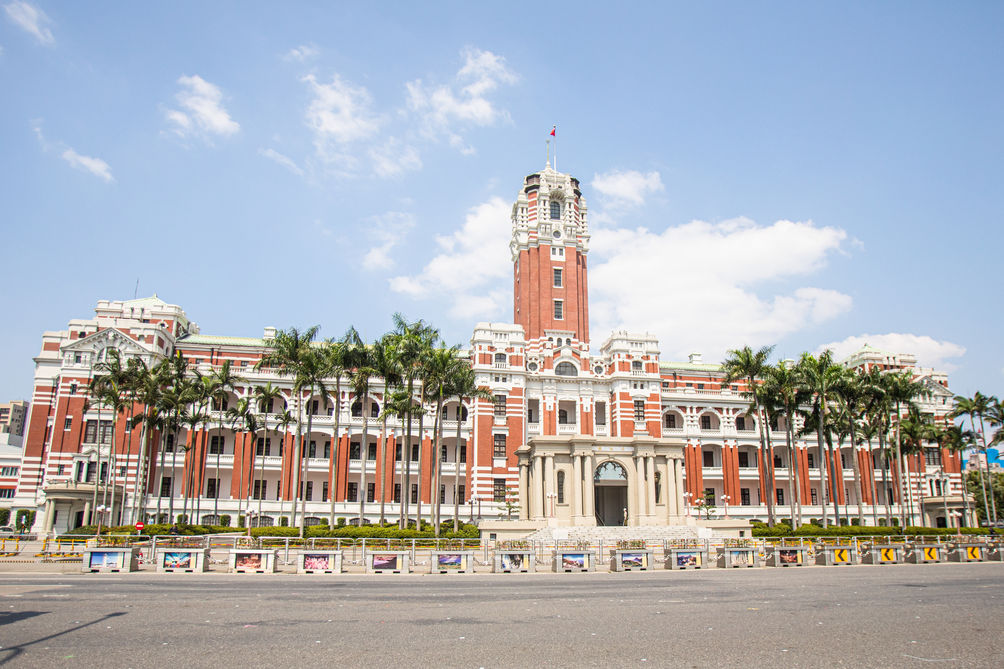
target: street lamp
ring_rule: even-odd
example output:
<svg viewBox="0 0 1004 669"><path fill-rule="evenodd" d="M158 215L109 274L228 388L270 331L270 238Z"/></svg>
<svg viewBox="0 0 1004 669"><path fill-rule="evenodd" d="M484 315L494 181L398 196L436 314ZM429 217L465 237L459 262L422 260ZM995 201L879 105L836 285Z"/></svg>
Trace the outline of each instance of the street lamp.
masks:
<svg viewBox="0 0 1004 669"><path fill-rule="evenodd" d="M687 491L683 493L683 495L685 502L685 506L686 516L689 517L690 515L690 500L693 496L692 492Z"/></svg>
<svg viewBox="0 0 1004 669"><path fill-rule="evenodd" d="M554 517L554 508L555 500L557 497L556 493L552 492L545 494L549 501L549 512L548 517Z"/></svg>
<svg viewBox="0 0 1004 669"><path fill-rule="evenodd" d="M724 517L728 519L728 504L731 499L729 495L721 495L720 498L724 505Z"/></svg>

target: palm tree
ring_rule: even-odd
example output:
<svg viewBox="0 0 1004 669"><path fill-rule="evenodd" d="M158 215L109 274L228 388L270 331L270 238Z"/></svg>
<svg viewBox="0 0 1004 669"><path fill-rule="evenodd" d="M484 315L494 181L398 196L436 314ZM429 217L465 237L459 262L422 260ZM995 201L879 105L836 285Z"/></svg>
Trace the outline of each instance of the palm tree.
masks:
<svg viewBox="0 0 1004 669"><path fill-rule="evenodd" d="M863 487L862 474L858 454L858 442L857 437L862 433L858 420L863 410L863 404L865 389L862 382L863 378L862 374L849 369L844 369L834 390L839 419L838 423L843 424L850 441L852 462L856 487L858 525L864 525L863 498Z"/></svg>
<svg viewBox="0 0 1004 669"><path fill-rule="evenodd" d="M189 515L188 503L191 496L195 493L194 488L197 464L195 459L197 455L196 445L198 427L206 422L204 417L199 410L191 410L181 414L179 422L187 428L187 442L182 448L188 461L187 454L195 450L188 467L188 471L184 481L182 514L186 517L186 522L192 524L192 519ZM198 521L197 510L193 499L192 510L196 524Z"/></svg>
<svg viewBox="0 0 1004 669"><path fill-rule="evenodd" d="M256 415L253 411L253 395L246 397L240 398L235 407L227 407L226 414L231 429L234 433L234 466L237 462L237 424L241 423L241 431L250 435L251 443L252 460L248 478L249 486L249 491L246 508L250 509L250 490L255 468L254 451L255 445L254 441L258 427ZM242 456L238 493L238 518L244 513L244 501L243 488L245 479L243 474L248 469Z"/></svg>
<svg viewBox="0 0 1004 669"><path fill-rule="evenodd" d="M477 386L474 370L469 361L465 361L466 364L459 365L454 376L451 391L458 399L458 408L455 459L457 463L457 469L454 481L454 510L453 519L454 533L459 530L459 481L461 476L459 455L461 447L461 427L464 409L464 400L476 401L480 399L487 400L493 400L493 393L486 387Z"/></svg>
<svg viewBox="0 0 1004 669"><path fill-rule="evenodd" d="M269 343L266 351L256 365L256 369L267 367L275 368L280 375L293 377L293 393L297 401L297 433L300 442L299 447L294 449L292 460L297 475L293 485L293 519L295 522L295 511L297 495L305 477L306 461L302 426L303 392L307 391L307 401L311 400L314 394L315 388L319 388L326 406L328 393L323 381L326 375L326 365L322 356L312 345L320 327L313 326L302 332L293 327L288 331L279 331ZM301 511L300 536L304 535L305 496L303 496ZM308 412L308 435L312 428L313 407Z"/></svg>
<svg viewBox="0 0 1004 669"><path fill-rule="evenodd" d="M453 394L452 388L460 364L467 364L458 358L459 347L455 346L449 348L441 347L433 350L428 357L425 369L426 373L424 386L430 399L436 404L433 434L433 462L434 470L432 474L432 510L431 515L436 537L439 537L441 502L440 490L442 471L442 458L440 454L442 437L442 408L445 400Z"/></svg>
<svg viewBox="0 0 1004 669"><path fill-rule="evenodd" d="M418 410L418 406L413 395L409 394L406 389L398 388L385 397L383 410L380 415L380 419L384 422L391 417L395 418L403 424ZM399 500L399 508L401 512L399 523L406 522L403 512L405 499L409 491L403 490ZM395 464L403 458L410 458L410 454L406 452L402 436L401 454L402 458L398 458L395 451ZM401 479L403 487L404 473L402 467Z"/></svg>
<svg viewBox="0 0 1004 669"><path fill-rule="evenodd" d="M108 499L108 481L106 480L102 497L102 505L106 505L109 509L109 525L115 520L114 516L116 473L116 434L119 416L132 404L127 399L129 386L131 382L131 374L126 366L122 366L122 359L118 349L108 348L105 352L105 359L94 366L95 370L104 373L104 381L96 385L102 395L102 403L112 409L111 443L108 456L109 474L111 489L111 500ZM100 534L101 523L99 519L98 528Z"/></svg>
<svg viewBox="0 0 1004 669"><path fill-rule="evenodd" d="M364 345L354 346L351 356L354 369L350 379L354 397L354 402L359 402L363 421L363 428L360 447L359 506L358 526L362 526L364 522L367 491L366 487L368 451L368 428L370 413L370 385L372 380L377 374L376 370L370 366L371 358L368 348Z"/></svg>
<svg viewBox="0 0 1004 669"><path fill-rule="evenodd" d="M773 468L773 456L771 452L769 463L765 438L764 419L759 399L755 390L758 378L762 377L767 361L774 347L765 346L754 352L748 345L741 349L730 350L721 368L725 375L721 384L726 385L741 379L746 381L747 391L751 396L753 408L759 432L761 466L765 479L765 499L769 525L773 526L775 522L773 509L774 481L772 474Z"/></svg>
<svg viewBox="0 0 1004 669"><path fill-rule="evenodd" d="M798 367L789 367L784 360L772 366L768 365L764 368L763 397L766 406L776 408L785 421L785 435L786 445L789 455L789 479L792 483L793 493L790 499L792 527L796 528L802 525L801 510L801 487L799 483L799 472L798 459L795 447L793 427L794 417L799 408L810 396L801 385L802 381Z"/></svg>
<svg viewBox="0 0 1004 669"><path fill-rule="evenodd" d="M906 485L906 494L911 520L913 516L913 498L912 483L909 477L909 469L902 457L902 444L901 423L904 412L916 407L913 399L926 393L926 387L921 383L914 381L913 376L908 370L898 373L888 373L882 376L885 383L885 389L890 401L895 405L896 427L896 454L897 468L900 478L901 486ZM907 524L907 515L906 510L901 502L901 521L904 528Z"/></svg>
<svg viewBox="0 0 1004 669"><path fill-rule="evenodd" d="M220 460L221 454L224 449L224 438L223 431L224 413L227 408L226 404L230 393L235 389L237 384L247 382L245 379L233 373L232 368L232 361L228 359L218 368L214 370L210 377L211 389L211 397L215 405L214 409L218 412L219 422L218 443L216 451L216 461L214 507L214 515L217 519L218 525L218 503L220 495ZM244 414L249 409L245 400ZM235 455L236 453L236 433L235 435Z"/></svg>
<svg viewBox="0 0 1004 669"><path fill-rule="evenodd" d="M324 350L330 375L335 378L335 401L333 411L333 441L329 465L330 471L330 516L329 523L332 529L335 525L335 503L338 486L338 461L340 437L341 397L342 378L348 369L348 357L350 350L354 347L362 344L362 340L354 327L350 327L340 340L326 339Z"/></svg>
<svg viewBox="0 0 1004 669"><path fill-rule="evenodd" d="M142 404L143 412L133 420L142 423L141 438L141 451L137 479L137 493L134 497L134 518L145 519L147 498L149 493L147 481L149 477L147 473L151 454L150 436L157 430L164 430L166 423L160 404L165 387L169 383L171 373L169 361L163 360L149 370L140 359L139 372L136 377L138 400Z"/></svg>
<svg viewBox="0 0 1004 669"><path fill-rule="evenodd" d="M268 440L268 418L274 407L275 400L282 399L282 390L269 382L264 386L259 385L254 388L254 403L262 417L264 435L261 461L259 473L258 509L257 513L260 518L262 511L262 501L264 497L264 442ZM253 443L253 459L252 470L257 461L258 453L256 439Z"/></svg>
<svg viewBox="0 0 1004 669"><path fill-rule="evenodd" d="M829 492L826 474L831 473L830 453L823 451L828 439L824 438L824 432L828 431L827 409L831 391L839 382L843 368L833 362L833 356L831 350L826 350L817 357L803 352L799 365L806 389L813 393L815 410L820 414L817 423L817 445L821 463L820 470L822 493L822 520L824 528L828 526L828 520L826 504ZM834 485L833 498L835 518L837 514L838 496Z"/></svg>
<svg viewBox="0 0 1004 669"><path fill-rule="evenodd" d="M971 430L964 430L959 426L953 423L943 428L940 434L940 445L951 454L961 453L975 445L976 441L975 433ZM970 515L969 496L966 483L965 473L961 471L962 493L965 511L966 522L969 522ZM948 515L947 504L946 500L945 512L946 516L946 526L950 527L951 525ZM948 482L944 467L944 461L942 461L942 480ZM947 485L943 491L943 496L948 497Z"/></svg>
<svg viewBox="0 0 1004 669"><path fill-rule="evenodd" d="M953 419L963 416L969 416L972 430L978 435L982 444L981 448L986 460L987 478L984 479L983 470L978 467L979 476L984 499L985 518L989 522L996 517L996 506L992 491L992 478L990 478L989 461L987 454L988 445L986 440L984 418L990 409L995 398L991 396L986 396L977 391L971 399L964 396L958 396L954 397L955 407L948 417ZM987 493L987 482L991 484L991 495ZM975 424L979 418L979 429Z"/></svg>
<svg viewBox="0 0 1004 669"><path fill-rule="evenodd" d="M438 331L420 320L409 324L401 314L395 313L393 317L395 329L390 333L397 349L402 369L403 384L409 396L414 396L415 384L418 379L423 361L427 350L431 349L438 336ZM401 486L403 503L401 509L400 528L405 528L408 522L410 505L411 456L413 417L413 406L409 402L408 414L406 418L406 443L402 449L405 462ZM421 420L423 408L419 405L418 409ZM421 522L420 513L417 528L420 529ZM421 506L419 493L418 510ZM421 424L419 437L421 446ZM419 462L421 463L421 452Z"/></svg>
<svg viewBox="0 0 1004 669"><path fill-rule="evenodd" d="M374 343L371 349L370 364L378 376L382 378L384 383L384 395L383 400L386 405L391 388L400 382L401 375L400 362L398 357L395 339L391 336L387 335ZM379 522L382 527L385 521L385 504L386 495L385 486L387 477L385 469L386 465L386 456L385 452L387 435L387 419L390 414L385 409L381 414L381 428L378 457L379 465L377 469L380 479L378 491L380 502L380 511ZM390 470L394 471L394 464Z"/></svg>
<svg viewBox="0 0 1004 669"><path fill-rule="evenodd" d="M922 474L922 480L919 488L921 492L920 506L921 516L921 525L926 525L924 511L923 513L927 482L926 471L925 442L937 439L937 430L930 418L922 414L916 409L912 409L901 423L900 428L903 453L906 458L920 456L919 468Z"/></svg>

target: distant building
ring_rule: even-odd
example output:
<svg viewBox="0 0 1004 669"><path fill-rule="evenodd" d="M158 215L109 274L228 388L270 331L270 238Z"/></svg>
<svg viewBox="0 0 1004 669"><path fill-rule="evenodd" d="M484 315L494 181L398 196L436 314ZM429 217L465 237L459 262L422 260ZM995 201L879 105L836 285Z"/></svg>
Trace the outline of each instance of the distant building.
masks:
<svg viewBox="0 0 1004 669"><path fill-rule="evenodd" d="M10 503L2 501L15 497L23 452L22 445L29 404L24 401L13 401L5 404L0 404L0 505L6 505Z"/></svg>

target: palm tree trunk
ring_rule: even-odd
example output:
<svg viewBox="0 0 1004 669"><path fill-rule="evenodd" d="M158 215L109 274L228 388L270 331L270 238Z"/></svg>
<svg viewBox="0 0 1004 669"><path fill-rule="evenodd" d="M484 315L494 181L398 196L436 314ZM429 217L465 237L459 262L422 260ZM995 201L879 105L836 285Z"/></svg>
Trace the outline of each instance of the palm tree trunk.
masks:
<svg viewBox="0 0 1004 669"><path fill-rule="evenodd" d="M308 454L305 449L305 445L309 442L309 438L312 432L312 423L313 411L309 404L307 416L308 417L307 432L305 436L301 433L299 454L300 460L300 481L296 488L296 494L299 494L301 507L299 533L300 538L305 537L306 499L306 479ZM308 403L313 394L313 387L311 387L308 397Z"/></svg>
<svg viewBox="0 0 1004 669"><path fill-rule="evenodd" d="M90 512L90 516L87 520L89 525L94 525L97 503L97 494L100 481L101 457L101 444L102 440L101 417L100 402L97 408L97 416L96 455L96 465L94 483L92 494L92 502Z"/></svg>
<svg viewBox="0 0 1004 669"><path fill-rule="evenodd" d="M901 519L901 526L905 528L907 525L907 505L904 503L903 496L904 491L907 499L912 501L911 486L907 476L908 469L902 457L900 421L901 423L901 406L897 400L896 407L896 450L897 470L900 475L901 503L900 515ZM910 506L912 512L912 503Z"/></svg>
<svg viewBox="0 0 1004 669"><path fill-rule="evenodd" d="M434 429L433 464L434 462L432 501L433 510L431 514L433 520L435 537L438 537L440 533L440 515L441 507L440 484L442 469L441 444L441 436L442 422L441 418L443 401L440 392L440 397L437 401L437 411L434 423Z"/></svg>
<svg viewBox="0 0 1004 669"><path fill-rule="evenodd" d="M768 423L764 430L766 438L767 457L769 462L769 470L770 488L768 491L768 499L773 503L776 499L776 491L775 486L777 485L776 472L774 468L774 458L775 458L769 422ZM765 417L769 421L769 417L765 413Z"/></svg>
<svg viewBox="0 0 1004 669"><path fill-rule="evenodd" d="M360 465L359 508L359 513L357 526L361 527L364 522L366 495L366 467L368 459L368 426L369 396L367 388L362 397L362 409L363 425L362 442L360 446Z"/></svg>
<svg viewBox="0 0 1004 669"><path fill-rule="evenodd" d="M786 415L786 427L785 434L789 457L788 471L789 475L789 482L792 488L789 503L792 528L794 529L800 526L799 509L798 502L800 498L797 455L794 444L791 438L790 424Z"/></svg>
<svg viewBox="0 0 1004 669"><path fill-rule="evenodd" d="M993 477L990 469L988 452L988 448L985 436L985 426L982 413L980 413L980 436L983 443L984 464L987 472L986 484L989 494L988 496L990 505L988 511L987 520L989 525L997 521L997 513L996 502L993 489Z"/></svg>
<svg viewBox="0 0 1004 669"><path fill-rule="evenodd" d="M817 427L817 447L820 463L821 502L822 514L822 523L824 528L829 526L827 504L829 493L827 477L829 463L825 453L824 428L826 417L826 403L825 394L820 394L818 400L820 408L819 415L819 421Z"/></svg>
<svg viewBox="0 0 1004 669"><path fill-rule="evenodd" d="M458 400L457 427L455 452L456 466L456 471L454 479L454 500L453 531L456 533L459 529L459 482L461 473L459 456L461 447L461 421L463 414L463 399L461 396ZM523 500L524 504L528 503L528 500Z"/></svg>
<svg viewBox="0 0 1004 669"><path fill-rule="evenodd" d="M883 494L885 500L886 518L886 522L892 526L892 510L889 495L890 490L888 476L890 461L885 442L886 425L884 420L880 427L879 434L879 444L882 457Z"/></svg>
<svg viewBox="0 0 1004 669"><path fill-rule="evenodd" d="M142 425L140 439L140 452L137 465L137 473L133 503L132 520L134 523L138 519L143 519L141 515L140 500L142 500L144 508L147 494L146 473L147 452L149 448L147 441L148 435L147 417L145 414Z"/></svg>
<svg viewBox="0 0 1004 669"><path fill-rule="evenodd" d="M387 420L386 410L384 411L381 426L378 460L379 463L376 469L378 473L380 483L379 488L380 501L379 523L382 527L385 522L386 469L386 442ZM384 400L384 406L386 407L388 396L386 384L385 383Z"/></svg>
<svg viewBox="0 0 1004 669"><path fill-rule="evenodd" d="M400 528L405 529L409 521L410 511L410 487L411 465L412 433L412 418L411 401L414 391L413 378L409 372L407 385L409 408L405 415L406 423L405 433L406 442L401 449L404 462L404 467L402 473L402 486L400 522Z"/></svg>
<svg viewBox="0 0 1004 669"><path fill-rule="evenodd" d="M422 523L422 492L421 488L423 480L423 465L424 423L425 406L423 400L420 406L418 429L419 433L419 455L417 472L418 484L418 492L416 504L416 516L417 520L416 529L421 531Z"/></svg>
<svg viewBox="0 0 1004 669"><path fill-rule="evenodd" d="M303 441L302 426L302 390L297 397L297 428L296 436L293 441L292 468L293 479L292 484L291 506L290 527L296 527L296 506L298 499L300 479L301 474Z"/></svg>
<svg viewBox="0 0 1004 669"><path fill-rule="evenodd" d="M338 457L340 437L340 419L341 397L340 391L341 373L336 370L336 385L334 415L333 437L331 453L332 460L330 489L329 493L330 505L330 527L333 529L336 523L335 514L335 504L338 476Z"/></svg>

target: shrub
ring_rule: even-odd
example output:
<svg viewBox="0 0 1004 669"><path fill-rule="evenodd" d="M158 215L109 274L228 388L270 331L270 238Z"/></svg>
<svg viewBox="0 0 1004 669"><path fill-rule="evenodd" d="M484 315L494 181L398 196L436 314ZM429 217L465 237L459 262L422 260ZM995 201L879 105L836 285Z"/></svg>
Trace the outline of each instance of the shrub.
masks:
<svg viewBox="0 0 1004 669"><path fill-rule="evenodd" d="M231 516L228 514L221 514L219 517L219 525L223 527L230 527L231 521ZM243 520L243 516L239 516L239 520ZM242 524L239 526L243 526Z"/></svg>
<svg viewBox="0 0 1004 669"><path fill-rule="evenodd" d="M347 520L343 517L339 517L337 520L337 524L340 528L341 527L345 526Z"/></svg>
<svg viewBox="0 0 1004 669"><path fill-rule="evenodd" d="M177 524L183 524L187 523L188 518L186 514L178 514L176 520Z"/></svg>
<svg viewBox="0 0 1004 669"><path fill-rule="evenodd" d="M36 510L21 509L16 512L16 527L28 529L33 526L36 515Z"/></svg>
<svg viewBox="0 0 1004 669"><path fill-rule="evenodd" d="M289 518L285 516L281 516L279 519L279 526L282 527L287 527L289 524Z"/></svg>
<svg viewBox="0 0 1004 669"><path fill-rule="evenodd" d="M10 508L0 508L0 525L8 525L10 518Z"/></svg>

